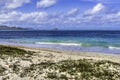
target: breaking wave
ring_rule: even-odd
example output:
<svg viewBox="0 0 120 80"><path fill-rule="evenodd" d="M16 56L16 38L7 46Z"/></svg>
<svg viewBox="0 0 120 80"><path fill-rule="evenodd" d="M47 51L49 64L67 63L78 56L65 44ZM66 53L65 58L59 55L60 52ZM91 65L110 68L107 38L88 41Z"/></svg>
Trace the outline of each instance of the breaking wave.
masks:
<svg viewBox="0 0 120 80"><path fill-rule="evenodd" d="M82 44L80 43L59 43L47 42L36 42L36 44L47 45L57 45L70 46L82 46Z"/></svg>

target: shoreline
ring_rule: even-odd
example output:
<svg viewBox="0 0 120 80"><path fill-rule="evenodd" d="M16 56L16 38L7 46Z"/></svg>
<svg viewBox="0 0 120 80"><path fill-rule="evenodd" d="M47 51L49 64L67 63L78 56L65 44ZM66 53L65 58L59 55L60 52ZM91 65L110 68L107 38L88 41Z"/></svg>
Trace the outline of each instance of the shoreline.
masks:
<svg viewBox="0 0 120 80"><path fill-rule="evenodd" d="M106 53L94 52L85 52L71 51L65 51L52 49L42 48L35 48L31 47L21 46L7 45L2 45L4 46L13 47L26 50L28 51L32 51L37 53L43 51L44 52L45 50L45 53L51 53L52 52L54 56L58 56L56 57L62 56L66 56L66 60L67 59L69 58L73 60L83 59L87 59L100 60L106 60L114 62L120 63L120 55L118 54L110 54Z"/></svg>
<svg viewBox="0 0 120 80"><path fill-rule="evenodd" d="M29 48L27 47L32 48L36 48L41 49L39 48L43 49L47 49L54 50L63 51L78 52L85 52L94 53L98 53L111 54L120 55L119 51L120 53L120 49L116 47L112 47L112 46L109 48L100 47L96 46L90 47L78 46L74 46L70 45L72 46L65 45L67 46L63 45L59 45L47 44L35 44L21 43L17 43L7 42L3 42L1 43L0 41L0 45L4 45L15 46L25 47Z"/></svg>

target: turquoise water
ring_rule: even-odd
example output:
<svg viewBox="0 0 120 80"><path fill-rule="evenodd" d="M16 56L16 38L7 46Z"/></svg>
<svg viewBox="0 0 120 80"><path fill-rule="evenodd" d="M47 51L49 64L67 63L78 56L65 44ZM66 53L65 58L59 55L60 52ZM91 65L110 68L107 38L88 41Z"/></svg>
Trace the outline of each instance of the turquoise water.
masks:
<svg viewBox="0 0 120 80"><path fill-rule="evenodd" d="M112 53L119 54L120 50L120 32L118 31L0 31L0 44L4 44L19 45L35 47L51 48L58 49L66 50L79 51L84 51L99 52Z"/></svg>

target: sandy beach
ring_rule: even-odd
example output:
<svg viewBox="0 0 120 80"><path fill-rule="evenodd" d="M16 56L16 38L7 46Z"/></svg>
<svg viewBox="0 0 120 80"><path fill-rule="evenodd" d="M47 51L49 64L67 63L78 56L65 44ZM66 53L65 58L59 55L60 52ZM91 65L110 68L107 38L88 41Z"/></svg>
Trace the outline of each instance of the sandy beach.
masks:
<svg viewBox="0 0 120 80"><path fill-rule="evenodd" d="M40 48L34 48L19 46L13 46L11 47L15 47L29 51L32 51L37 53L41 55L47 55L45 56L49 55L53 55L54 57L55 58L51 58L55 61L59 61L69 59L77 60L78 59L83 59L83 58L87 59L102 60L108 60L114 62L120 63L120 55L118 54L119 55L113 54L104 53L90 52L81 52L75 51L77 52L73 51L65 51L52 49Z"/></svg>
<svg viewBox="0 0 120 80"><path fill-rule="evenodd" d="M120 63L120 55L119 54L117 55L118 54L105 53L91 52L85 52L71 51L65 51L52 49L42 48L35 48L31 47L17 46L9 45L5 45L3 46L13 47L25 50L27 51L31 51L41 55L47 55L45 56L49 55L53 55L54 57L55 58L51 58L55 61L59 61L69 59L77 60L80 59L85 59L83 58L87 59L102 60L108 60L114 62Z"/></svg>
<svg viewBox="0 0 120 80"><path fill-rule="evenodd" d="M61 64L59 62L63 61L72 60L70 61L79 60L83 60L85 59L89 61L87 62L93 63L99 61L97 62L104 61L110 61L116 63L114 64L119 64L120 62L120 55L109 54L101 53L95 53L83 52L79 52L63 51L47 49L31 48L19 46L12 46L14 48L16 48L24 50L28 52L32 52L32 54L27 54L21 57L13 57L6 55L1 57L0 60L0 66L4 68L5 68L5 72L0 74L0 80L6 79L7 80L56 80L56 78L51 78L51 75L50 78L46 78L47 73L54 72L59 73L59 70L49 70L49 66L51 66L50 64L58 63ZM72 78L69 74L67 75L68 79L66 80L78 80L80 79L75 79L74 76ZM111 69L120 71L120 68L115 69L113 65L111 68ZM41 65L39 64L44 63L43 69L40 68ZM120 74L118 74L118 78L115 79L118 80L120 79ZM45 68L44 70L45 64L47 64L46 67L48 64L48 68ZM64 72L62 72L58 75L63 74L68 74ZM11 64L13 68L16 68L14 69L10 68ZM35 69L34 71L34 68L30 68L33 67L34 64ZM61 80L65 80L64 77L63 79L59 79ZM29 69L31 69L32 70L30 72ZM100 78L95 78L97 80ZM40 74L40 70L42 71ZM93 78L89 79L92 80ZM107 64L106 62L105 65ZM83 79L86 80L88 79ZM13 66L14 64L14 67Z"/></svg>

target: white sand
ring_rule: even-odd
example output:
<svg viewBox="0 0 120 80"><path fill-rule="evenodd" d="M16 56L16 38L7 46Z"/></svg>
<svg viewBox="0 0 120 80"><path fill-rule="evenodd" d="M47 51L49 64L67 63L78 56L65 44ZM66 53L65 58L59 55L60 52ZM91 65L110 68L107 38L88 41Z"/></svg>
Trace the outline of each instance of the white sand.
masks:
<svg viewBox="0 0 120 80"><path fill-rule="evenodd" d="M74 60L83 59L83 58L87 59L100 60L108 60L114 62L120 63L120 55L108 54L98 53L82 52L78 52L62 51L52 50L46 49L30 48L17 46L17 48L20 48L28 51L32 51L34 52L32 56L27 58L28 57L22 57L24 58L18 57L14 58L8 57L4 59L0 59L0 65L5 68L7 69L4 74L3 76L0 76L0 80L2 80L4 78L9 77L9 79L7 80L35 80L34 78L35 77L29 77L29 76L21 78L19 75L21 74L19 73L22 73L25 68L29 68L31 64L38 64L42 62L49 61L56 62L69 59ZM37 71L33 74L29 74L29 75L33 75L36 76L37 74L37 78L36 80L47 80L45 79L44 79L45 73L44 75L45 71L42 75L39 75L39 73L36 73ZM18 65L20 70L16 75L13 70L10 67L10 65L14 65L12 64Z"/></svg>
<svg viewBox="0 0 120 80"><path fill-rule="evenodd" d="M37 53L42 56L44 56L41 58L46 59L48 59L56 61L59 61L69 59L76 59L74 60L80 59L84 59L82 58L88 59L103 60L108 60L114 62L120 63L120 55L110 54L106 53L108 54L103 53L99 53L89 52L78 52L66 51L62 51L49 49L45 49L31 48L21 47L17 47L23 49L30 51L33 51Z"/></svg>

